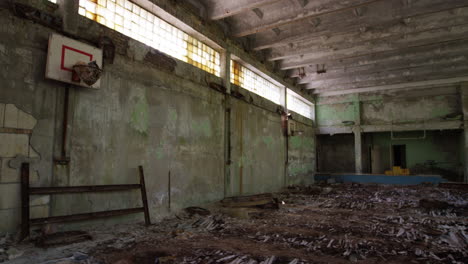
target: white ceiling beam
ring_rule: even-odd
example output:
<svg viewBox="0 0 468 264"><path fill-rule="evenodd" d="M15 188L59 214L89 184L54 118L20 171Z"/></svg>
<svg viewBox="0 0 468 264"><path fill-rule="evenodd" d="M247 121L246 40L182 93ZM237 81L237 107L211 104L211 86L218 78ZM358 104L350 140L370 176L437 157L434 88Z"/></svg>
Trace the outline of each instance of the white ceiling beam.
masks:
<svg viewBox="0 0 468 264"><path fill-rule="evenodd" d="M388 42L397 42L401 39L410 40L410 37L429 31L433 31L438 28L445 29L454 26L468 24L468 7L461 9L456 16L449 11L445 11L417 17L410 19L403 25L401 21L397 20L390 25L373 27L364 32L356 31L343 34L337 34L326 37L319 37L296 43L292 45L273 48L268 60L278 60L312 53L316 53L319 49L336 51L358 45L381 41Z"/></svg>
<svg viewBox="0 0 468 264"><path fill-rule="evenodd" d="M418 49L413 51L401 50L397 52L386 53L378 56L357 58L350 60L332 63L325 65L327 72L324 74L317 74L316 67L314 66L304 68L304 71L295 69L291 72L289 76L295 78L300 78L299 84L307 83L312 81L338 78L344 76L367 74L378 72L428 65L434 65L454 61L458 61L463 57L468 55L468 45L464 44L460 45L454 42L455 45L444 45ZM304 73L305 76L300 77L300 73Z"/></svg>
<svg viewBox="0 0 468 264"><path fill-rule="evenodd" d="M381 85L428 80L457 77L466 75L468 72L468 64L465 62L468 56L464 56L464 61L442 63L444 64L427 65L416 67L385 71L367 74L359 74L348 76L343 76L339 78L314 81L307 84L306 88L311 89L315 89L315 91L324 90L328 91L333 90L342 90Z"/></svg>
<svg viewBox="0 0 468 264"><path fill-rule="evenodd" d="M367 7L369 11L365 13L363 17L358 17L350 10L336 14L325 15L318 18L315 25L311 19L308 23L301 23L287 26L280 28L283 32L279 36L272 34L268 31L262 32L256 35L254 46L255 51L274 47L282 47L320 37L328 37L334 35L340 35L351 32L367 31L376 26L384 27L397 23L395 22L406 24L408 21L410 25L419 16L446 11L453 12L445 18L447 18L453 15L457 16L458 8L468 7L468 3L464 0L454 0L450 1L440 0L431 0L430 2L418 1L414 7L403 5L402 2L388 1L377 2Z"/></svg>
<svg viewBox="0 0 468 264"><path fill-rule="evenodd" d="M333 61L339 61L350 57L365 56L374 53L379 53L412 47L416 47L430 45L437 43L460 40L465 39L468 34L468 24L456 26L431 30L402 37L391 42L384 40L377 42L367 42L360 45L353 46L347 49L327 51L316 51L314 53L287 59L282 61L280 66L282 70L304 67L311 65L326 63Z"/></svg>
<svg viewBox="0 0 468 264"><path fill-rule="evenodd" d="M326 91L314 93L322 97L327 96L336 96L340 95L370 92L399 89L422 89L435 88L439 87L443 85L449 85L458 84L462 82L468 82L468 76L459 77L427 81L412 82L389 85L387 85L370 87L366 87L339 91Z"/></svg>
<svg viewBox="0 0 468 264"><path fill-rule="evenodd" d="M282 0L214 0L210 1L208 10L209 18L212 20L217 20L229 17L243 12L247 12L253 9L270 4L277 2Z"/></svg>
<svg viewBox="0 0 468 264"><path fill-rule="evenodd" d="M239 28L235 28L233 32L233 36L238 37L242 37L273 29L285 25L304 21L311 18L333 13L342 12L347 10L361 7L382 0L355 0L350 3L337 0L332 0L330 1L326 1L325 4L319 6L310 4L298 10L293 7L293 6L285 11L281 10L277 12L273 12L276 10L267 10L270 12L264 12L269 14L268 18L265 17L262 21L251 21L250 25L242 26Z"/></svg>

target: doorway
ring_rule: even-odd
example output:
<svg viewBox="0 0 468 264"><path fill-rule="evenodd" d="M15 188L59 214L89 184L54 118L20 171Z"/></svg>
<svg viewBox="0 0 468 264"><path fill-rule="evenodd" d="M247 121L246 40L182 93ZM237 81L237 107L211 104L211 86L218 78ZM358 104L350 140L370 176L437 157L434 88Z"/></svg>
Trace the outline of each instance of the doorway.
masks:
<svg viewBox="0 0 468 264"><path fill-rule="evenodd" d="M398 166L402 168L406 168L406 145L394 145L392 146L393 158L393 166Z"/></svg>

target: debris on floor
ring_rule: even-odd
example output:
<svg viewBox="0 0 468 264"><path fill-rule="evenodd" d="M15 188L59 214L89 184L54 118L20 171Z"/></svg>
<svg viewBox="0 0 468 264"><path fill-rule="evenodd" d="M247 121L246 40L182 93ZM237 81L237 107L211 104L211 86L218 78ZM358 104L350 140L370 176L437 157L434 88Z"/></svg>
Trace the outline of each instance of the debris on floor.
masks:
<svg viewBox="0 0 468 264"><path fill-rule="evenodd" d="M259 200L273 200L273 195L253 198L229 199L227 204L236 206L240 204L252 206L256 208L224 207L206 209L198 207L183 210L175 217L165 219L149 227L141 225L130 225L114 227L110 230L99 230L89 231L94 240L48 249L45 253L36 248L4 245L0 239L1 256L9 256L7 252L11 247L24 254L13 259L13 264L32 263L143 264L147 263L174 264L202 263L225 264L288 264L311 263L452 263L457 264L468 263L468 190L422 186L400 187L396 186L347 184L334 184L324 186L292 187L281 193L275 194L280 206L278 210L266 210L256 207ZM226 209L243 209L260 211L257 217L237 218L224 213ZM83 260L77 259L76 252L81 252Z"/></svg>
<svg viewBox="0 0 468 264"><path fill-rule="evenodd" d="M53 260L41 263L42 264L79 264L96 263L96 260L95 260L87 255L80 252L74 252L70 257Z"/></svg>
<svg viewBox="0 0 468 264"><path fill-rule="evenodd" d="M242 207L254 207L263 208L278 209L278 200L270 193L265 193L267 194L262 194L245 196L241 196L229 197L222 200L221 203L223 207L229 207L233 208Z"/></svg>
<svg viewBox="0 0 468 264"><path fill-rule="evenodd" d="M204 208L198 207L188 207L184 209L185 211L186 212L191 215L198 215L205 216L210 215L210 211Z"/></svg>
<svg viewBox="0 0 468 264"><path fill-rule="evenodd" d="M91 240L92 238L87 232L81 231L69 231L67 232L59 232L41 236L36 241L36 246L41 247L49 247L54 246L71 244L80 242L88 240Z"/></svg>

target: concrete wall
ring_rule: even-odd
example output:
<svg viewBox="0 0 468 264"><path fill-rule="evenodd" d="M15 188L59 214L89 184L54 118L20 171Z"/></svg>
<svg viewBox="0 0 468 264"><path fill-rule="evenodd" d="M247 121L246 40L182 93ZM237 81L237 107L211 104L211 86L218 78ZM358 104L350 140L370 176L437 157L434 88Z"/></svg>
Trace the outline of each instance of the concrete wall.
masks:
<svg viewBox="0 0 468 264"><path fill-rule="evenodd" d="M354 136L350 134L337 134L335 135L321 135L317 136L318 172L338 173L349 172L354 172L355 168L354 140Z"/></svg>
<svg viewBox="0 0 468 264"><path fill-rule="evenodd" d="M316 119L317 125L322 126L331 126L342 125L344 121L353 121L357 118L354 109L354 102L341 102L334 104L323 104L317 105L316 110Z"/></svg>
<svg viewBox="0 0 468 264"><path fill-rule="evenodd" d="M444 121L443 117L448 114L457 113L461 113L461 102L459 92L455 86L410 91L412 90L404 90L362 94L349 95L329 97L318 97L316 108L317 118L316 122L318 127L343 127L343 121L354 121L359 120L361 125L383 125L405 123L413 123L417 124ZM356 104L359 104L359 109L356 109Z"/></svg>
<svg viewBox="0 0 468 264"><path fill-rule="evenodd" d="M284 186L285 170L285 142L281 127L281 116L276 113L260 109L256 106L250 105L242 101L232 101L231 137L232 159L230 178L227 181L227 195L249 194L274 191Z"/></svg>
<svg viewBox="0 0 468 264"><path fill-rule="evenodd" d="M20 223L19 168L22 161L31 162L32 173L31 186L69 186L95 184L113 184L134 183L138 181L137 166L144 165L151 216L154 220L168 213L168 174L171 173L171 210L221 199L227 195L246 194L276 191L286 184L286 145L281 126L281 117L276 111L277 106L246 91L240 91L252 100L242 100L231 97L228 104L231 109L230 127L225 119L226 95L208 87L209 81L222 85L222 80L188 64L173 59L83 17L78 17L77 38L94 46L101 35L110 37L116 46L116 56L113 64L105 63L100 90L74 87L44 78L48 38L53 29L13 16L9 10L0 8L0 63L2 67L0 74L0 157L1 161L0 190L0 233L16 231ZM34 198L31 204L32 216L37 217L123 208L140 205L140 196L137 191L111 194L81 194ZM312 178L314 169L313 153L314 139L313 134L309 128L299 141L307 142L307 147L292 143L295 160L293 169L297 182ZM66 143L66 156L71 160L67 166L53 161L61 155L64 93L68 86L70 93L68 135ZM225 134L231 139L230 164L225 163ZM111 219L98 223L135 220L142 221L141 215ZM36 7L56 13L41 2L37 2Z"/></svg>
<svg viewBox="0 0 468 264"><path fill-rule="evenodd" d="M309 184L314 182L313 177L309 177L314 174L316 166L316 146L315 131L314 127L307 123L304 123L300 122L296 122L298 132L288 137L288 150L287 179L288 185L295 184ZM298 118L294 114L293 118Z"/></svg>
<svg viewBox="0 0 468 264"><path fill-rule="evenodd" d="M361 105L361 123L364 124L375 125L392 123L411 122L419 122L428 121L441 118L448 114L460 112L460 96L457 94L443 94L441 95L430 95L419 97L393 98L388 98L384 97L379 100L363 101Z"/></svg>

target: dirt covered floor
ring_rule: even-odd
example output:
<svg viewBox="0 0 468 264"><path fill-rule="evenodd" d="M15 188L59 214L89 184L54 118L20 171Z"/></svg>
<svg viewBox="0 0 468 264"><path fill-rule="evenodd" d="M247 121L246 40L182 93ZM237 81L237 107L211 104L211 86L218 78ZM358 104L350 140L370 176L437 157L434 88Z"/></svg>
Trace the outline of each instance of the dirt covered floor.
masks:
<svg viewBox="0 0 468 264"><path fill-rule="evenodd" d="M468 190L450 189L428 186L401 187L370 185L348 185L343 184L322 187L290 188L286 192L276 195L281 205L279 210L243 208L229 209L213 207L209 215L183 212L147 228L141 225L120 226L110 231L91 231L94 240L75 244L40 250L34 247L24 248L17 246L16 251L24 251L23 255L9 261L13 263L104 263L123 264L188 263L265 263L276 264L291 263L468 263Z"/></svg>

